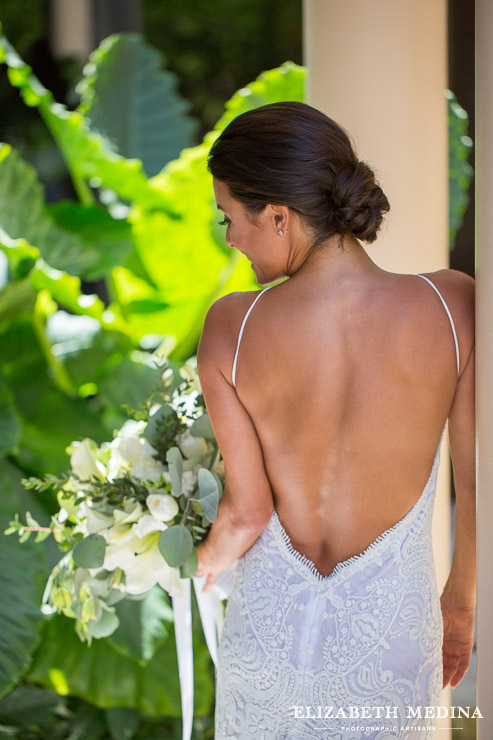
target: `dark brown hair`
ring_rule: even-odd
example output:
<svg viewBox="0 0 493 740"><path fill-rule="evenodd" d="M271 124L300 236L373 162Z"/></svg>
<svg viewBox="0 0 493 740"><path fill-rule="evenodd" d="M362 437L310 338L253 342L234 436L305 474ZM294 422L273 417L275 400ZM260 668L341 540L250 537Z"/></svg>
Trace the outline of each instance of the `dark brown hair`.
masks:
<svg viewBox="0 0 493 740"><path fill-rule="evenodd" d="M347 132L334 121L318 110L304 103L292 102L281 102L267 105L245 112L234 119L214 142L208 157L208 167L213 176L227 185L231 194L253 215L260 213L267 204L287 206L299 215L313 232L315 247L334 234L352 233L358 238L367 242L374 242L381 224L383 213L391 209L388 200L376 181L374 173L367 164L358 160Z"/></svg>

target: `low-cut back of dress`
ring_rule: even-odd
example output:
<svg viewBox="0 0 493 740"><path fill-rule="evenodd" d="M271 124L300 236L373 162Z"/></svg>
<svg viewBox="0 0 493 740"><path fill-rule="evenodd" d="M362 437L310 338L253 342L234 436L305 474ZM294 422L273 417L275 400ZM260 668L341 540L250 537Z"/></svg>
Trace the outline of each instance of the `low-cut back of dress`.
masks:
<svg viewBox="0 0 493 740"><path fill-rule="evenodd" d="M239 560L221 634L216 672L215 740L311 740L316 737L343 740L410 738L425 740L435 737L436 720L425 717L426 707L439 707L443 680L442 646L443 626L432 547L431 528L437 476L444 425L429 477L417 501L404 517L376 538L363 552L337 564L328 577L320 574L313 562L293 547L276 511L257 540ZM258 299L270 286L259 293L243 318L234 359L232 378L235 385L238 351L246 320ZM454 323L447 304L432 281L418 274L433 287L441 299L453 331L459 375L459 350Z"/></svg>

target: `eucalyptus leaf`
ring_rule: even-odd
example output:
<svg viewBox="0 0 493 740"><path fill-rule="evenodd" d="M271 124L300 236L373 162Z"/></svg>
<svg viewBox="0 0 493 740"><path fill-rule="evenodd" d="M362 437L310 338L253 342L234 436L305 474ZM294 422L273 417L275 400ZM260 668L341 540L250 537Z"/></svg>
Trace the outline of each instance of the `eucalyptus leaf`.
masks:
<svg viewBox="0 0 493 740"><path fill-rule="evenodd" d="M202 459L201 455L193 458L187 458L183 460L183 471L186 471L193 470L197 464L201 463Z"/></svg>
<svg viewBox="0 0 493 740"><path fill-rule="evenodd" d="M157 447L162 439L162 427L168 423L174 423L177 419L176 411L170 406L164 405L159 408L149 419L148 423L144 431L144 436L152 446ZM152 371L156 376L158 375L157 371L153 367Z"/></svg>
<svg viewBox="0 0 493 740"><path fill-rule="evenodd" d="M185 564L192 554L193 548L193 539L191 534L187 528L183 525L176 525L169 527L160 534L158 545L160 551L169 566L174 567L179 567Z"/></svg>
<svg viewBox="0 0 493 740"><path fill-rule="evenodd" d="M94 638L100 639L109 636L115 632L119 625L119 620L114 608L108 608L103 605L100 617L97 622L89 622L88 628L90 635Z"/></svg>
<svg viewBox="0 0 493 740"><path fill-rule="evenodd" d="M180 496L182 492L183 459L179 448L176 446L169 449L166 454L168 465L169 474L171 478L172 492L174 496Z"/></svg>
<svg viewBox="0 0 493 740"><path fill-rule="evenodd" d="M198 437L203 437L207 439L215 440L215 435L210 421L210 417L206 411L203 415L195 420L190 428L191 434Z"/></svg>
<svg viewBox="0 0 493 740"><path fill-rule="evenodd" d="M218 484L217 480L211 472L205 468L200 468L198 474L199 496L200 502L202 506L204 516L206 517L209 522L213 522L217 516L218 506L220 498Z"/></svg>
<svg viewBox="0 0 493 740"><path fill-rule="evenodd" d="M211 471L211 473L214 477L217 483L219 494L219 498L221 499L223 491L223 483L219 476L215 472Z"/></svg>
<svg viewBox="0 0 493 740"><path fill-rule="evenodd" d="M76 543L73 552L73 557L75 565L80 568L85 568L89 569L101 567L104 563L106 544L105 538L99 534L93 533Z"/></svg>
<svg viewBox="0 0 493 740"><path fill-rule="evenodd" d="M195 575L198 567L198 562L197 551L195 547L194 548L191 555L180 568L180 576L183 578L190 578Z"/></svg>

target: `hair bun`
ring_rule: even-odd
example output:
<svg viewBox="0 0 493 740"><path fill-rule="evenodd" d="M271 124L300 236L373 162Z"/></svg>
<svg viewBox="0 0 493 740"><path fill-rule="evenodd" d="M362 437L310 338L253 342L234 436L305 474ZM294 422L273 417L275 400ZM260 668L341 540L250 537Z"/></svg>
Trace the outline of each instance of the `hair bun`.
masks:
<svg viewBox="0 0 493 740"><path fill-rule="evenodd" d="M386 196L376 181L374 172L365 162L357 161L354 165L346 161L335 174L331 196L334 208L331 214L332 228L339 233L351 232L358 238L371 243L375 240L383 219L383 214L390 210L390 205Z"/></svg>
<svg viewBox="0 0 493 740"><path fill-rule="evenodd" d="M343 234L349 234L368 242L375 241L384 213L390 210L389 202L376 181L374 173L366 163L360 162L348 132L333 120L320 111L304 103L287 101L264 105L245 112L232 120L212 145L208 158L208 169L216 179L227 185L232 196L242 204L254 222L268 204L288 206L306 226L312 250L317 249L338 233L341 244Z"/></svg>

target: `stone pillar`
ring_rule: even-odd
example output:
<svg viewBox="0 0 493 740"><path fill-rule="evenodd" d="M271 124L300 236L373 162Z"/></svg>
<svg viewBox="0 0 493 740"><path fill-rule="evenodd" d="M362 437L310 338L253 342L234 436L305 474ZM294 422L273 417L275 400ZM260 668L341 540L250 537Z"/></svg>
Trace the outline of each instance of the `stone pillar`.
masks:
<svg viewBox="0 0 493 740"><path fill-rule="evenodd" d="M476 130L475 134L476 252L477 283L476 288L476 370L477 386L476 401L477 423L477 503L478 507L477 528L477 591L478 595L477 614L477 704L484 718L477 720L477 740L489 740L493 735L493 715L491 711L491 703L493 695L493 580L491 562L491 548L493 525L493 334L493 293L491 286L493 274L493 145L491 129L493 118L493 91L491 82L493 74L493 47L490 39L493 29L493 5L490 0L476 0L475 34L476 38L475 66L476 70Z"/></svg>
<svg viewBox="0 0 493 740"><path fill-rule="evenodd" d="M71 56L76 58L81 64L85 64L93 47L93 15L92 0L50 0L49 10L50 20L50 45L54 55L58 57Z"/></svg>

